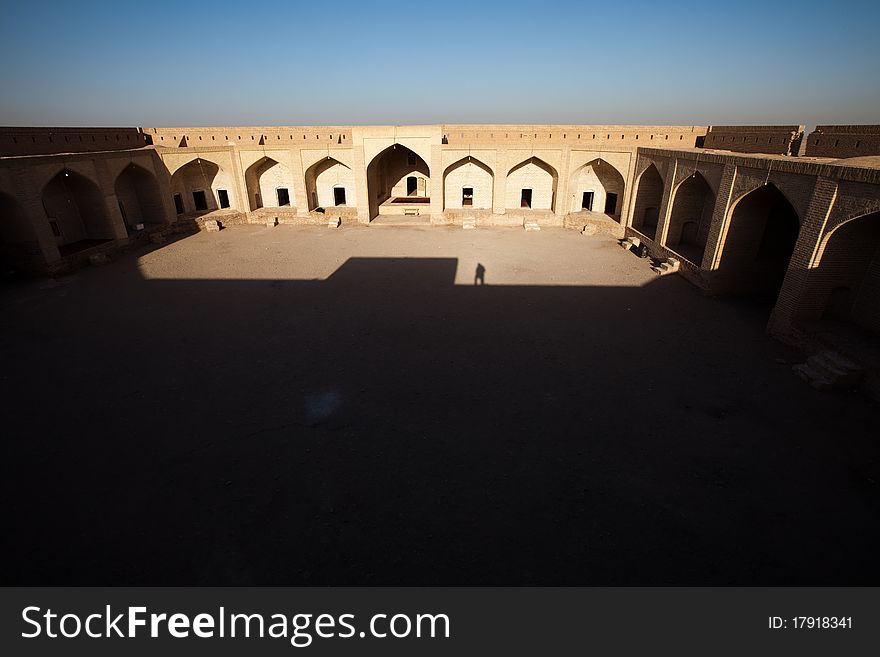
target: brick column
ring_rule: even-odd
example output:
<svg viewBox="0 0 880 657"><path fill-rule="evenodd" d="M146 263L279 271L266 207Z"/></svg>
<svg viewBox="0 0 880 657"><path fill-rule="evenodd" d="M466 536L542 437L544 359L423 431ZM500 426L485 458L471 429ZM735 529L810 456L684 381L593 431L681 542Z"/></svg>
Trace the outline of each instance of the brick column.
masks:
<svg viewBox="0 0 880 657"><path fill-rule="evenodd" d="M309 208L308 190L306 185L305 172L302 161L301 151L298 149L291 149L291 155L290 159L291 165L291 175L295 183L294 188L294 200L297 210L297 215L307 215Z"/></svg>
<svg viewBox="0 0 880 657"><path fill-rule="evenodd" d="M496 152L495 167L493 170L493 214L505 215L506 181L507 167L508 161L506 149L498 149Z"/></svg>
<svg viewBox="0 0 880 657"><path fill-rule="evenodd" d="M736 176L736 165L727 163L724 167L715 199L706 245L701 266L701 270L708 271L717 269L723 249L722 237L725 232L725 224L729 205Z"/></svg>
<svg viewBox="0 0 880 657"><path fill-rule="evenodd" d="M115 178L107 165L107 160L96 158L90 163L95 173L94 179L97 183L102 193L106 212L109 218L113 235L112 239L126 239L128 235L128 230L119 207L119 201L115 193Z"/></svg>
<svg viewBox="0 0 880 657"><path fill-rule="evenodd" d="M40 192L46 181L42 177L42 169L37 167L12 170L10 177L9 192L19 204L34 233L41 253L46 264L50 264L61 259L57 244L57 238L53 235L43 203Z"/></svg>
<svg viewBox="0 0 880 657"><path fill-rule="evenodd" d="M436 144L432 144L429 166L430 182L430 211L432 223L439 220L443 210L443 177L442 154L441 146Z"/></svg>
<svg viewBox="0 0 880 657"><path fill-rule="evenodd" d="M554 214L559 218L561 225L564 221L564 218L569 212L571 201L569 197L569 180L571 148L568 146L563 146L560 170L558 172L557 192L555 202Z"/></svg>
<svg viewBox="0 0 880 657"><path fill-rule="evenodd" d="M664 188L660 206L658 210L658 223L654 242L659 245L665 244L666 234L668 230L670 207L670 202L678 168L678 158L673 160L671 168L664 183Z"/></svg>
<svg viewBox="0 0 880 657"><path fill-rule="evenodd" d="M818 177L805 215L801 220L800 229L795 247L787 269L786 275L767 327L769 333L779 336L790 334L792 321L796 316L801 302L807 290L809 273L819 242L823 235L827 219L837 193L837 181L828 178Z"/></svg>
<svg viewBox="0 0 880 657"><path fill-rule="evenodd" d="M166 225L173 223L176 219L176 209L173 200L173 193L171 187L171 178L169 173L162 160L154 150L153 155L150 159L149 166L142 161L138 162L152 171L157 182L160 192L162 206L164 214L164 221Z"/></svg>
<svg viewBox="0 0 880 657"><path fill-rule="evenodd" d="M237 145L232 147L230 160L237 198L233 199L230 204L232 208L234 208L244 213L250 213L250 199L248 193L244 172L241 162L238 146Z"/></svg>
<svg viewBox="0 0 880 657"><path fill-rule="evenodd" d="M370 201L368 183L367 168L368 164L365 160L363 143L360 143L352 148L353 175L355 180L357 204L357 215L359 223L369 224L370 220Z"/></svg>

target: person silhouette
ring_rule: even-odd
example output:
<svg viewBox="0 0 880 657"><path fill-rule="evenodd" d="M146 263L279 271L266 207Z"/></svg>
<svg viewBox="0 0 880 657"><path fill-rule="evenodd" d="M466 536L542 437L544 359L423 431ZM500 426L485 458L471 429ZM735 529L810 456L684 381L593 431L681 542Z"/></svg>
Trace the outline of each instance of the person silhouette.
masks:
<svg viewBox="0 0 880 657"><path fill-rule="evenodd" d="M485 268L482 264L478 263L476 268L475 275L474 285L485 285Z"/></svg>

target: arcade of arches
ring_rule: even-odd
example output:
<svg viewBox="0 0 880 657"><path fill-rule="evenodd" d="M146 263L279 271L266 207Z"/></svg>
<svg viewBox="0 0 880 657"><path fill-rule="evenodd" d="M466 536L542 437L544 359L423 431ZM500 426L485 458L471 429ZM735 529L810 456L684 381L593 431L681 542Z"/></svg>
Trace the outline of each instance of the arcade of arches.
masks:
<svg viewBox="0 0 880 657"><path fill-rule="evenodd" d="M5 269L26 270L62 267L68 256L107 246L175 225L198 225L216 216L222 223L261 223L281 216L288 224L321 222L319 211L367 225L380 215L417 215L427 225L501 225L523 227L540 220L541 226L581 227L594 221L608 234L640 240L643 255L680 260L681 274L710 293L751 298L777 308L771 316L784 331L793 321L840 322L877 332L880 163L876 155L822 164L791 155L754 155L698 148L693 126L670 128L677 140L627 127L617 131L577 128L485 127L456 131L438 126L406 127L357 127L326 129L264 129L262 135L244 134L250 129L206 129L194 137L181 130L154 130L164 145L85 153L21 153L0 159L0 255ZM822 218L838 217L826 227Z"/></svg>

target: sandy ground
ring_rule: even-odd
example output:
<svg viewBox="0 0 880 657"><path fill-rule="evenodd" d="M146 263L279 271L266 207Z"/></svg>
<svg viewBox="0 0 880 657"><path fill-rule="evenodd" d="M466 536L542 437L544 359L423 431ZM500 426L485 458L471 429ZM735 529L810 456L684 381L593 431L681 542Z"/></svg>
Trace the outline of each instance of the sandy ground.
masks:
<svg viewBox="0 0 880 657"><path fill-rule="evenodd" d="M764 335L766 309L705 298L678 276L659 278L609 238L559 230L343 227L241 226L134 252L64 279L15 285L0 291L0 384L6 409L4 474L5 516L3 581L7 584L387 584L880 584L880 461L874 406L856 396L815 392L790 372L798 355ZM473 285L478 264L484 268L485 286Z"/></svg>

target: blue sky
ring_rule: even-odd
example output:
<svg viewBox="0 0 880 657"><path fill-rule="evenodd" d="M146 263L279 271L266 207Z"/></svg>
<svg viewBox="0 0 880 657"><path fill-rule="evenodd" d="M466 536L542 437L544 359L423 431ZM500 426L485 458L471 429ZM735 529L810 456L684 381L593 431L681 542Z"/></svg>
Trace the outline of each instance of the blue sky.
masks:
<svg viewBox="0 0 880 657"><path fill-rule="evenodd" d="M810 1L666 2L483 1L397 2L371 0L298 3L275 0L242 0L193 3L165 1L63 2L4 2L0 24L0 125L113 125L166 126L293 124L533 123L655 123L659 124L880 123L880 2L819 3Z"/></svg>

